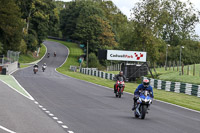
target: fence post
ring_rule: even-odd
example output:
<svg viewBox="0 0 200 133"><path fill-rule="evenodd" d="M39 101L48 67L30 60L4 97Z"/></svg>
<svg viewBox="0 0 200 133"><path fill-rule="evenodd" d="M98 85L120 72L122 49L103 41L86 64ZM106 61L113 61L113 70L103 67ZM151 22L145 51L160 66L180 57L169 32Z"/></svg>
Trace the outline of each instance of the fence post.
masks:
<svg viewBox="0 0 200 133"><path fill-rule="evenodd" d="M193 66L193 76L195 76L195 63Z"/></svg>
<svg viewBox="0 0 200 133"><path fill-rule="evenodd" d="M179 67L180 63L177 62L177 71L179 71Z"/></svg>
<svg viewBox="0 0 200 133"><path fill-rule="evenodd" d="M175 62L175 61L173 61L173 70L174 72Z"/></svg>
<svg viewBox="0 0 200 133"><path fill-rule="evenodd" d="M187 75L189 75L189 66L188 64L187 71Z"/></svg>
<svg viewBox="0 0 200 133"><path fill-rule="evenodd" d="M184 63L182 63L182 75L184 75Z"/></svg>

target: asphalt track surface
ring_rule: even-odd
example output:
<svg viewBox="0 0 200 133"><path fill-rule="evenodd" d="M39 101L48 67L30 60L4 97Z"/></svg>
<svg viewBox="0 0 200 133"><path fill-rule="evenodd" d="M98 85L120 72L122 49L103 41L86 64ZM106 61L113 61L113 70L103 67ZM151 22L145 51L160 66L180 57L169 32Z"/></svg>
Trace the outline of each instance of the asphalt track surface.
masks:
<svg viewBox="0 0 200 133"><path fill-rule="evenodd" d="M57 124L49 117L31 100L21 95L12 89L7 86L7 85L0 81L0 109L0 125L11 131L2 130L4 129L0 128L0 133L15 133L13 132L20 133L65 133L64 129L60 128L61 127Z"/></svg>
<svg viewBox="0 0 200 133"><path fill-rule="evenodd" d="M75 133L132 133L136 132L141 133L145 132L152 133L200 133L200 113L194 112L171 105L156 101L155 100L151 106L149 113L144 120L134 118L133 112L131 111L132 103L132 95L124 93L121 99L115 97L112 89L110 89L92 84L84 81L65 76L56 72L55 68L61 65L65 60L68 54L67 49L62 45L58 43L46 41L44 43L51 54L51 58L44 58L39 64L40 68L38 74L33 74L32 67L17 71L13 75L19 82L33 97L33 98L59 118L61 121L69 127L67 128ZM41 66L45 61L48 67L45 72L41 72ZM53 51L57 51L57 57L52 56ZM55 133L53 130L48 133ZM58 131L57 133L62 133Z"/></svg>

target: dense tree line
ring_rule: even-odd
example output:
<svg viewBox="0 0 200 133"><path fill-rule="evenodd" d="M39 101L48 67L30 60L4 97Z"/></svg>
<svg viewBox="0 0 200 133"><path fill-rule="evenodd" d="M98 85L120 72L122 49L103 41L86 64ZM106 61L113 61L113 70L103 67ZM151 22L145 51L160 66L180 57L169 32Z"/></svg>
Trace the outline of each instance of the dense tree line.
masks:
<svg viewBox="0 0 200 133"><path fill-rule="evenodd" d="M0 3L0 43L3 51L1 52L5 53L8 50L12 50L19 51L23 53L25 53L28 51L32 51L36 50L36 48L40 47L40 45L45 38L47 37L48 33L53 33L57 32L58 24L59 19L58 14L56 7L53 2L55 2L52 0L1 0Z"/></svg>
<svg viewBox="0 0 200 133"><path fill-rule="evenodd" d="M61 29L63 33L63 37L68 38L79 41L84 44L89 43L89 51L96 53L98 49L116 49L129 50L146 51L148 54L148 61L161 64L165 63L166 52L166 48L167 44L170 44L168 58L168 60L175 61L179 61L180 47L185 46L183 50L182 61L186 64L199 63L200 44L194 30L196 24L199 23L199 11L195 9L191 2L184 3L178 0L170 0L172 1L164 0L143 0L139 2L135 5L131 11L132 13L130 21L121 12L111 1L97 1L99 2L88 0L80 0L73 2L69 2L65 4L65 8L61 11L60 16L60 22Z"/></svg>
<svg viewBox="0 0 200 133"><path fill-rule="evenodd" d="M200 57L200 45L197 34L195 36L195 26L199 21L199 11L194 8L191 2L184 3L179 0L141 0L131 9L131 18L129 19L114 5L112 1L94 0L77 0L69 2L56 1L52 0L0 0L0 51L13 50L17 50L25 53L28 51L34 51L48 35L63 38L67 40L76 40L83 44L89 44L89 52L92 60L96 60L96 57L98 49L115 49L141 51L146 51L148 54L148 61L161 64L165 61L167 44L171 45L168 50L168 59L172 61L179 59L180 46L186 46L183 50L182 61L186 64L199 63ZM106 62L100 62L101 64Z"/></svg>

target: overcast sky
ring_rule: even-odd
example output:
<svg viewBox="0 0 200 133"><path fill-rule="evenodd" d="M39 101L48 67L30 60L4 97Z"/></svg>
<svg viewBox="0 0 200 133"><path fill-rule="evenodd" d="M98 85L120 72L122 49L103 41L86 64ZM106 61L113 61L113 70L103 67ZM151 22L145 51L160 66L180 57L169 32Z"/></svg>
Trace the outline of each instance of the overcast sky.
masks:
<svg viewBox="0 0 200 133"><path fill-rule="evenodd" d="M122 12L123 13L129 18L130 18L130 12L131 14L130 9L131 9L136 5L134 4L138 2L142 0L112 0L114 3ZM199 10L200 10L200 0L190 0L190 3L191 1L194 5L194 9L195 8ZM199 23L196 27L196 32L200 37L200 25ZM73 1L71 0L58 0L61 1ZM188 0L181 0L182 2L186 2Z"/></svg>

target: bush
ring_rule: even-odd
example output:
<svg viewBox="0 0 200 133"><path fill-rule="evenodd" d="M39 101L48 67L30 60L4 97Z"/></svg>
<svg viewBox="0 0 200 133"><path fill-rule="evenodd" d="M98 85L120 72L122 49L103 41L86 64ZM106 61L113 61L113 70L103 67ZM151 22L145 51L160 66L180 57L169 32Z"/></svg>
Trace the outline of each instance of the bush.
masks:
<svg viewBox="0 0 200 133"><path fill-rule="evenodd" d="M89 55L88 62L88 67L91 68L96 68L100 67L100 65L99 61L97 57L94 53L90 53Z"/></svg>
<svg viewBox="0 0 200 133"><path fill-rule="evenodd" d="M22 54L25 54L27 50L27 46L25 41L23 40L25 39L22 39L20 45L19 49Z"/></svg>

